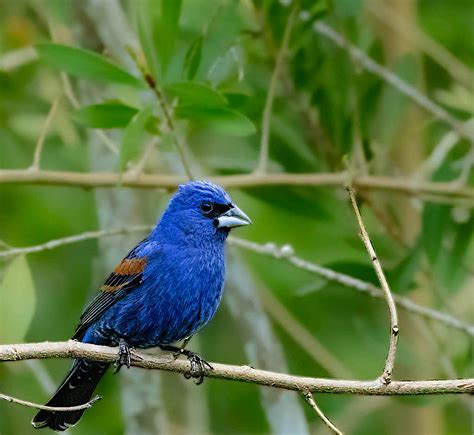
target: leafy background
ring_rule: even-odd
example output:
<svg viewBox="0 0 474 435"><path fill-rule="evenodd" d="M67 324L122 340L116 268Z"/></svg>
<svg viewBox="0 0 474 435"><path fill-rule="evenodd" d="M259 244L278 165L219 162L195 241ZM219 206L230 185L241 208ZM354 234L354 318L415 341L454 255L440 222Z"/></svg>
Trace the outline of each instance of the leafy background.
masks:
<svg viewBox="0 0 474 435"><path fill-rule="evenodd" d="M25 168L31 165L34 148L54 100L58 105L41 154L41 169L73 171L135 171L140 161L146 173L184 174L175 143L183 145L195 171L205 176L252 172L257 167L264 105L290 11L289 2L265 1L146 0L117 2L16 0L3 2L0 20L0 168ZM469 120L473 109L472 74L465 80L456 71L456 61L469 70L474 64L473 4L469 1L413 0L385 2L301 0L276 86L270 128L269 172L336 172L344 170L418 180L456 181L473 186L472 144L460 137L445 146L450 129L381 79L367 72L335 44L312 29L314 20L323 21L462 122ZM284 262L233 248L229 253L231 268L224 302L213 322L191 344L209 359L234 364L247 364L309 376L375 378L382 369L387 343L387 313L383 301L370 298L299 270ZM71 432L78 434L139 433L320 433L327 429L296 394L262 390L255 386L212 380L198 388L172 374L132 370L119 376L107 375L97 391L104 397ZM393 192L369 190L359 197L368 228L394 292L472 322L474 311L472 292L474 255L472 203L428 197L410 198ZM64 340L71 335L81 311L110 267L143 235L135 234L66 245L50 251L4 259L0 262L0 343ZM343 189L271 186L230 190L232 197L252 218L255 224L238 232L241 237L263 243L290 244L301 257L376 283ZM161 189L103 189L1 184L0 189L0 237L7 246L27 246L94 229L155 223L170 194ZM472 400L461 396L380 398L317 395L317 403L342 430L356 434L466 434L472 432ZM466 335L437 323L422 321L401 310L401 333L395 377L403 380L473 376L472 343ZM68 360L0 365L0 392L42 403L68 368ZM29 434L32 410L0 402L0 434ZM146 68L171 107L175 130L170 132L164 112L141 76ZM281 305L313 339L305 350L295 338L294 323L278 314ZM426 53L427 41L435 41L454 55L454 61L438 62ZM317 350L316 339L339 363L329 365ZM7 64L7 56L18 53L17 64ZM64 85L64 72L74 95Z"/></svg>

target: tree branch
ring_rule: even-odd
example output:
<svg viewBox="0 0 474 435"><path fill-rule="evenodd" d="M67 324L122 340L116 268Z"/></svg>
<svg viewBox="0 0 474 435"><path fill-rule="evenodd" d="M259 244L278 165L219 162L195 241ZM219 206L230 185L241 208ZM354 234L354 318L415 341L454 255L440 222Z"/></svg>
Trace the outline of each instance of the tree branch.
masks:
<svg viewBox="0 0 474 435"><path fill-rule="evenodd" d="M296 267L338 283L344 286L378 298L384 298L384 294L381 289L369 282L364 281L305 260L295 255L291 246L287 245L280 247L276 246L274 243L260 244L231 236L229 242L247 250L260 254L266 255L289 263ZM409 312L443 323L447 326L460 330L474 337L474 325L466 323L447 313L442 312L420 305L405 297L395 294L393 297L397 305Z"/></svg>
<svg viewBox="0 0 474 435"><path fill-rule="evenodd" d="M28 169L35 171L39 170L40 166L40 162L43 145L47 135L50 125L56 114L59 102L59 98L56 98L53 102L47 116L38 138L35 148L33 161L31 165Z"/></svg>
<svg viewBox="0 0 474 435"><path fill-rule="evenodd" d="M169 190L175 189L177 185L187 181L186 176L142 174L138 177L133 174L120 174L108 172L83 172L49 171L45 170L33 171L14 169L1 169L0 174L0 184L20 184L57 185L73 187L90 188L106 187L113 188L119 187L136 188L163 188ZM343 188L348 176L343 172L341 173L283 173L267 175L247 174L209 177L209 179L227 188L247 188L265 186L294 185L307 186L322 186ZM370 190L377 189L391 191L409 195L431 194L436 195L446 195L473 200L472 204L474 208L474 188L453 182L424 182L407 179L372 175L374 176L355 176L352 180L352 185L361 190Z"/></svg>
<svg viewBox="0 0 474 435"><path fill-rule="evenodd" d="M338 46L349 53L352 58L358 62L367 71L379 77L391 85L404 95L413 101L437 119L441 120L463 137L469 140L474 140L474 134L466 129L464 125L457 119L450 114L443 108L432 101L414 87L403 80L387 68L379 64L369 57L360 49L353 45L340 34L323 22L318 21L313 24L314 31L334 42Z"/></svg>
<svg viewBox="0 0 474 435"><path fill-rule="evenodd" d="M185 146L180 142L174 123L172 116L169 109L165 98L160 88L157 84L155 80L150 73L146 71L142 71L143 76L145 81L156 97L158 101L162 111L165 117L167 126L172 135L173 140L181 161L186 174L189 179L193 179L193 175L190 164L187 157L186 152Z"/></svg>
<svg viewBox="0 0 474 435"><path fill-rule="evenodd" d="M417 381L393 381L389 384L385 385L377 380L371 381L329 379L297 376L260 370L247 366L238 366L216 363L212 363L213 370L206 371L205 376L211 378L231 380L301 392L307 391L311 392L339 394L374 395L382 396L389 395L420 395L443 394L474 394L474 379L427 380ZM84 358L92 360L112 363L117 360L118 348L99 346L70 340L66 342L51 342L5 345L0 345L0 361L15 361L29 359L64 358ZM157 369L180 373L188 373L190 369L190 363L186 360L175 359L168 356L155 356L142 352L132 351L132 366L150 369Z"/></svg>
<svg viewBox="0 0 474 435"><path fill-rule="evenodd" d="M384 369L381 378L382 382L386 384L390 384L393 371L397 346L399 330L397 309L392 294L381 265L363 222L356 200L354 191L351 187L347 187L351 204L355 213L360 230L360 236L365 246L370 258L380 284L389 310L390 318L390 336L389 347Z"/></svg>
<svg viewBox="0 0 474 435"><path fill-rule="evenodd" d="M116 235L150 231L154 226L133 226L135 227L118 228L94 231L89 231L79 234L58 239L54 239L42 244L26 247L13 248L6 250L0 252L0 258L5 257L11 257L11 256L34 253L54 249L61 246L87 240Z"/></svg>
<svg viewBox="0 0 474 435"><path fill-rule="evenodd" d="M4 400L9 402L36 409L50 411L76 411L91 408L93 404L99 400L101 400L101 396L96 396L92 399L84 404L68 407L55 407L33 403L33 402L26 401L19 399L0 393L0 400Z"/></svg>
<svg viewBox="0 0 474 435"><path fill-rule="evenodd" d="M324 414L321 409L317 405L311 392L303 392L303 396L309 405L321 419L328 428L332 431L338 435L343 435L343 434Z"/></svg>

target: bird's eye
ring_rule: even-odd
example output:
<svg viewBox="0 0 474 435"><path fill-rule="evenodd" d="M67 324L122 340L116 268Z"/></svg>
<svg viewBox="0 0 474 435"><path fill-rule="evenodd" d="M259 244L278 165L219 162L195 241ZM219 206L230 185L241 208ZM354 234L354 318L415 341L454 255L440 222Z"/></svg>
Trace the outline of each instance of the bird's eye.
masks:
<svg viewBox="0 0 474 435"><path fill-rule="evenodd" d="M213 204L209 202L204 202L200 204L200 208L202 211L202 212L207 214L211 212L213 209Z"/></svg>

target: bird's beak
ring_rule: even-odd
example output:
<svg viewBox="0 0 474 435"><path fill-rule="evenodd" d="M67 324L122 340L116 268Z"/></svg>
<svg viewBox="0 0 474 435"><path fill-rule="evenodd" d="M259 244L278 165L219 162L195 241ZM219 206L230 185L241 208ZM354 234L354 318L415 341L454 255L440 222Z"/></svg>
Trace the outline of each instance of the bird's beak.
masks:
<svg viewBox="0 0 474 435"><path fill-rule="evenodd" d="M240 209L236 206L233 207L226 212L221 215L217 218L217 227L220 228L224 227L231 228L248 225L252 223L251 219Z"/></svg>

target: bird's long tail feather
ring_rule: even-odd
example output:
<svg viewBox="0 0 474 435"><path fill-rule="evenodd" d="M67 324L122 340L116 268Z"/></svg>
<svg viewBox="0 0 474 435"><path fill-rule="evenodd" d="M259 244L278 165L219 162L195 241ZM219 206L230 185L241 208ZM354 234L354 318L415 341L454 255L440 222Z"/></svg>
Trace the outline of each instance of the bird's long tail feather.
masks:
<svg viewBox="0 0 474 435"><path fill-rule="evenodd" d="M100 380L106 371L110 364L91 361L82 360L75 360L73 366L63 382L53 396L46 405L56 407L68 407L80 405L86 403L90 400L95 389ZM86 409L76 411L48 411L42 410L36 414L32 421L32 425L36 428L42 428L49 427L56 431L63 431L76 424L80 419Z"/></svg>

